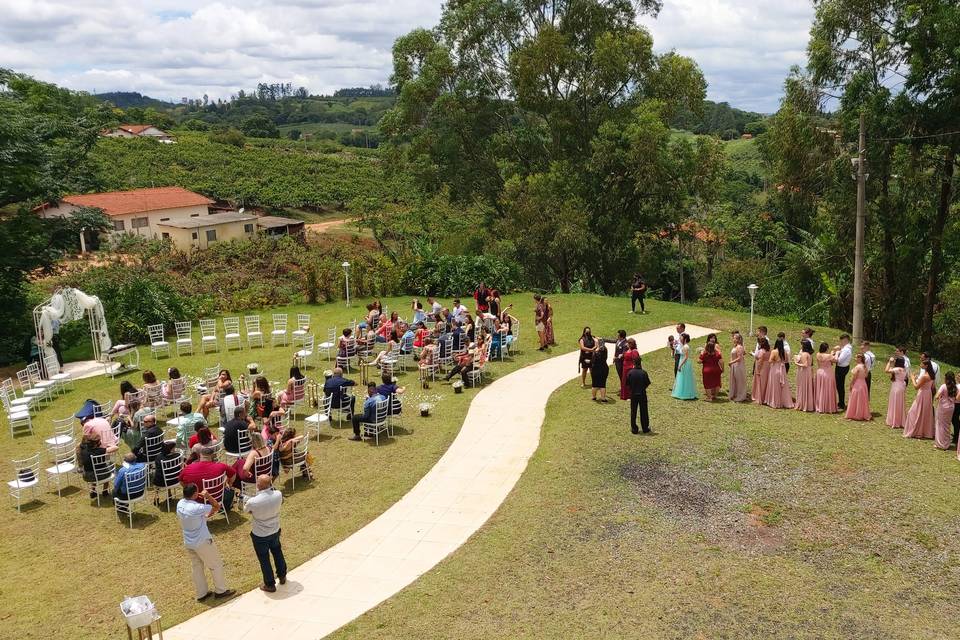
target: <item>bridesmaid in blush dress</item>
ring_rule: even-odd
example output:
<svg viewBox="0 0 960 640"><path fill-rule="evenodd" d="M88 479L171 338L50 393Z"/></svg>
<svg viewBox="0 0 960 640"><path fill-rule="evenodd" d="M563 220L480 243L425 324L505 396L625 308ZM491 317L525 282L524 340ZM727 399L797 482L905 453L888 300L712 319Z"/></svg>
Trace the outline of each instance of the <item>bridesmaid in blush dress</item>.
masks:
<svg viewBox="0 0 960 640"><path fill-rule="evenodd" d="M819 351L816 355L817 369L815 383L815 412L820 413L836 413L838 409L835 376L833 370L833 365L836 361L837 357L829 352L829 346L826 342L822 342L819 347Z"/></svg>
<svg viewBox="0 0 960 640"><path fill-rule="evenodd" d="M945 382L940 387L935 396L935 449L948 450L952 444L951 424L957 392L956 375L951 371L946 373L944 378Z"/></svg>
<svg viewBox="0 0 960 640"><path fill-rule="evenodd" d="M857 354L856 359L856 365L853 370L852 375L849 400L845 414L845 418L849 420L862 421L868 421L872 419L869 402L869 394L866 382L866 377L867 371L865 361L865 356L862 354Z"/></svg>
<svg viewBox="0 0 960 640"><path fill-rule="evenodd" d="M775 341L774 348L770 351L768 369L768 379L765 394L764 403L772 408L793 408L793 402L792 393L786 373L785 366L786 353L783 339L779 338Z"/></svg>
<svg viewBox="0 0 960 640"><path fill-rule="evenodd" d="M759 405L764 403L768 374L768 366L770 354L770 347L769 342L766 337L761 337L758 342L759 350L756 355L751 397L753 403Z"/></svg>
<svg viewBox="0 0 960 640"><path fill-rule="evenodd" d="M733 335L734 346L731 352L730 367L730 384L729 399L734 402L746 402L747 396L745 361L745 350L743 346L743 339L741 334L737 333Z"/></svg>
<svg viewBox="0 0 960 640"><path fill-rule="evenodd" d="M797 367L797 395L795 409L806 412L815 412L815 393L814 374L812 366L813 350L812 342L805 340L801 344L801 351L795 359Z"/></svg>
<svg viewBox="0 0 960 640"><path fill-rule="evenodd" d="M904 358L900 355L889 359L885 368L885 372L891 375L891 386L888 399L888 403L885 423L892 428L904 428L906 417L905 403L906 375Z"/></svg>
<svg viewBox="0 0 960 640"><path fill-rule="evenodd" d="M932 439L934 435L934 420L932 404L933 395L930 391L933 383L934 373L928 361L922 365L921 371L912 381L916 392L916 396L906 417L903 437L911 438Z"/></svg>

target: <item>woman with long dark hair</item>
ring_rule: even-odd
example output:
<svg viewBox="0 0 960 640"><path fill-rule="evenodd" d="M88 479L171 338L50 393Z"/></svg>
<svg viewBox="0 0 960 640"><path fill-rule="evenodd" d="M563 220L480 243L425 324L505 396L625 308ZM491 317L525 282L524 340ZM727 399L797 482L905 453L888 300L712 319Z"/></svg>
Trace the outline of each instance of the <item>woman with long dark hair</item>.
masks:
<svg viewBox="0 0 960 640"><path fill-rule="evenodd" d="M743 339L741 333L737 332L733 335L733 347L731 351L729 364L730 376L730 381L729 400L735 402L744 402L747 398L747 394L745 362L745 350L743 346Z"/></svg>
<svg viewBox="0 0 960 640"><path fill-rule="evenodd" d="M957 395L956 374L951 370L944 375L944 382L938 390L935 397L936 403L935 426L935 448L946 450L952 445L951 430L951 422Z"/></svg>
<svg viewBox="0 0 960 640"><path fill-rule="evenodd" d="M815 412L820 413L836 413L838 409L838 404L835 377L833 366L837 359L836 355L830 352L828 343L822 342L819 346L819 351L816 355L817 368L815 386Z"/></svg>
<svg viewBox="0 0 960 640"><path fill-rule="evenodd" d="M774 344L774 348L770 351L767 369L767 384L764 395L764 404L773 408L793 408L793 402L792 393L786 373L785 362L787 357L783 338L778 337Z"/></svg>
<svg viewBox="0 0 960 640"><path fill-rule="evenodd" d="M627 348L623 355L623 359L620 397L623 400L630 400L630 391L626 384L627 376L630 370L633 369L640 357L635 340L629 337L626 342Z"/></svg>
<svg viewBox="0 0 960 640"><path fill-rule="evenodd" d="M593 400L606 403L608 401L606 397L606 384L609 373L608 352L606 345L607 341L602 338L595 338L596 345L592 354L590 370L591 376L592 398Z"/></svg>
<svg viewBox="0 0 960 640"><path fill-rule="evenodd" d="M903 356L896 356L889 359L885 368L885 372L890 374L891 384L888 401L885 423L892 428L904 428L906 419L905 398L905 383L906 377L905 362Z"/></svg>
<svg viewBox="0 0 960 640"><path fill-rule="evenodd" d="M758 350L755 358L754 369L754 373L751 397L754 404L763 404L765 400L765 395L768 378L768 368L770 356L770 346L767 337L760 337L758 340Z"/></svg>
<svg viewBox="0 0 960 640"><path fill-rule="evenodd" d="M855 356L856 364L853 369L848 402L845 414L846 419L858 421L868 421L872 419L869 402L869 391L866 384L866 378L867 372L865 355L861 353Z"/></svg>
<svg viewBox="0 0 960 640"><path fill-rule="evenodd" d="M683 400L696 400L698 396L696 391L690 354L690 337L687 333L683 333L680 337L681 348L680 346L681 358L672 393L672 397Z"/></svg>
<svg viewBox="0 0 960 640"><path fill-rule="evenodd" d="M593 338L591 329L588 325L583 330L579 340L580 356L577 364L581 374L581 387L586 389L586 376L591 367L591 362L596 346L596 340Z"/></svg>
<svg viewBox="0 0 960 640"><path fill-rule="evenodd" d="M702 381L705 391L705 396L707 400L711 402L715 400L722 384L723 362L721 354L717 348L716 343L708 340L705 348L699 355L699 360L702 366Z"/></svg>
<svg viewBox="0 0 960 640"><path fill-rule="evenodd" d="M812 365L814 352L812 342L806 339L801 341L801 351L794 360L797 367L797 375L796 379L797 389L795 408L800 411L809 412L815 411L815 392L814 375Z"/></svg>

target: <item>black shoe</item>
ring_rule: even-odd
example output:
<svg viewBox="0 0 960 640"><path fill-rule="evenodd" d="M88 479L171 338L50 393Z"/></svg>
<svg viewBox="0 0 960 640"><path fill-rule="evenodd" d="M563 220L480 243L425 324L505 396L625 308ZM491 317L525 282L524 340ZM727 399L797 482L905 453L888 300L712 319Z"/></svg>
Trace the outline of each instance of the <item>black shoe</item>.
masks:
<svg viewBox="0 0 960 640"><path fill-rule="evenodd" d="M639 434L640 432L639 430L635 429L631 429L631 433L634 434Z"/></svg>
<svg viewBox="0 0 960 640"><path fill-rule="evenodd" d="M281 576L283 577L279 577L279 583L282 585L286 584L286 576Z"/></svg>
<svg viewBox="0 0 960 640"><path fill-rule="evenodd" d="M206 594L200 597L196 598L197 602L203 602L209 599L209 598L213 596L213 592L208 591Z"/></svg>
<svg viewBox="0 0 960 640"><path fill-rule="evenodd" d="M224 599L229 598L235 595L236 591L232 589L228 589L222 592L213 594L216 600Z"/></svg>
<svg viewBox="0 0 960 640"><path fill-rule="evenodd" d="M355 435L350 437L349 436L348 440L353 441L362 441L362 439L359 435Z"/></svg>
<svg viewBox="0 0 960 640"><path fill-rule="evenodd" d="M276 592L276 586L273 586L262 584L259 589L265 592L272 593Z"/></svg>
<svg viewBox="0 0 960 640"><path fill-rule="evenodd" d="M91 491L89 495L90 499L96 499L98 494L97 493L96 491Z"/></svg>
<svg viewBox="0 0 960 640"><path fill-rule="evenodd" d="M653 433L651 429L646 429L641 432L645 435L648 435Z"/></svg>

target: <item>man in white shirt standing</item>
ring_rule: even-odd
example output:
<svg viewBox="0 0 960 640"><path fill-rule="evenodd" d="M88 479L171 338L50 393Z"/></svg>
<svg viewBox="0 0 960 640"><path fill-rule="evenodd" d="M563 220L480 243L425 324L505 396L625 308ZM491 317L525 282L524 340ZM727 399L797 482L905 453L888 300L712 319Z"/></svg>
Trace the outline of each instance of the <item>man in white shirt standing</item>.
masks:
<svg viewBox="0 0 960 640"><path fill-rule="evenodd" d="M180 522L186 551L192 562L192 574L197 601L205 601L212 595L217 599L227 598L234 595L235 591L227 588L222 560L207 526L207 520L221 510L218 501L205 490L199 493L196 484L188 483L183 488L183 498L177 503L177 515ZM215 588L214 592L209 591L205 572L205 568L211 572Z"/></svg>
<svg viewBox="0 0 960 640"><path fill-rule="evenodd" d="M465 316L468 312L468 309L463 305L461 303L459 299L455 299L453 308L451 309L451 313L452 319L458 322L458 323L462 323Z"/></svg>
<svg viewBox="0 0 960 640"><path fill-rule="evenodd" d="M251 537L256 555L260 564L264 582L259 589L271 593L276 591L276 580L282 585L286 583L287 568L280 541L280 511L283 498L282 493L273 487L271 476L265 474L257 477L256 484L258 492L255 496L246 500L244 504L244 511L251 513L253 519ZM271 553L276 567L276 578L270 560Z"/></svg>
<svg viewBox="0 0 960 640"><path fill-rule="evenodd" d="M673 352L675 368L674 369L674 376L676 376L678 370L681 357L681 353L680 349L681 341L680 337L685 331L685 323L680 322L676 325L674 334L672 335L673 341L668 343L668 347L672 348Z"/></svg>
<svg viewBox="0 0 960 640"><path fill-rule="evenodd" d="M871 390L872 376L872 370L876 360L876 356L871 349L871 343L868 341L862 341L860 347L860 353L864 356L866 371L867 369L866 382L869 396Z"/></svg>
<svg viewBox="0 0 960 640"><path fill-rule="evenodd" d="M837 357L837 361L835 369L835 381L839 399L838 406L841 410L846 410L845 397L845 380L849 372L852 356L852 347L850 343L850 337L847 333L840 336L840 345L834 348L833 352Z"/></svg>

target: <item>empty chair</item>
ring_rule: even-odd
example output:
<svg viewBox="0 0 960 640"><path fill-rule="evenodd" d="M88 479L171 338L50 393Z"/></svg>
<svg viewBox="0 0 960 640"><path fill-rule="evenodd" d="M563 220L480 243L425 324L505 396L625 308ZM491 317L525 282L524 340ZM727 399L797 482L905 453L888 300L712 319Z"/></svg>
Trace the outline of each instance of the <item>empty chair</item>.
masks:
<svg viewBox="0 0 960 640"><path fill-rule="evenodd" d="M114 479L116 468L114 460L114 454L108 453L102 454L92 454L90 458L93 473L85 474L85 478L91 485L97 501L97 505L100 506L100 498L101 494L99 490L100 485L110 482Z"/></svg>
<svg viewBox="0 0 960 640"><path fill-rule="evenodd" d="M338 428L342 426L345 417L349 421L352 417L352 410L351 408L354 403L353 396L347 392L348 387L342 387L340 395L339 404L333 402L333 395L330 396L330 405L328 413L332 419L332 412L335 411L338 413Z"/></svg>
<svg viewBox="0 0 960 640"><path fill-rule="evenodd" d="M57 385L55 381L51 379L47 379L43 378L40 366L38 362L33 362L28 365L27 370L33 388L46 390L48 398L52 399L57 390Z"/></svg>
<svg viewBox="0 0 960 640"><path fill-rule="evenodd" d="M162 353L170 357L170 345L165 336L163 324L148 325L148 332L150 340L151 355L158 358Z"/></svg>
<svg viewBox="0 0 960 640"><path fill-rule="evenodd" d="M216 478L209 479L205 478L202 481L201 491L207 491L217 502L222 503L224 494L227 484L227 477L225 472ZM220 510L229 524L229 516L226 508Z"/></svg>
<svg viewBox="0 0 960 640"><path fill-rule="evenodd" d="M303 345L310 332L310 314L298 313L297 316L297 324L295 329L291 333L293 346Z"/></svg>
<svg viewBox="0 0 960 640"><path fill-rule="evenodd" d="M397 361L399 364L401 370L405 372L408 367L412 366L412 362L414 346L414 335L410 333L405 335L400 339L399 348L397 354Z"/></svg>
<svg viewBox="0 0 960 640"><path fill-rule="evenodd" d="M18 513L21 509L21 505L25 496L32 492L35 499L40 487L39 473L40 461L40 454L38 453L27 458L12 461L12 466L15 475L14 480L8 482L8 489L10 494L16 501Z"/></svg>
<svg viewBox="0 0 960 640"><path fill-rule="evenodd" d="M55 383L56 391L64 394L68 387L73 388L73 380L71 374L64 372L60 372L59 362L55 354L44 356L44 367L47 379L51 380Z"/></svg>
<svg viewBox="0 0 960 640"><path fill-rule="evenodd" d="M474 387L483 383L483 377L485 365L480 359L479 355L474 357L472 366L465 372L466 374L469 385Z"/></svg>
<svg viewBox="0 0 960 640"><path fill-rule="evenodd" d="M0 396L7 419L11 437L15 437L20 432L26 432L32 435L33 431L29 405L22 404L18 405L13 404L16 398L13 393L12 386L8 387L0 387Z"/></svg>
<svg viewBox="0 0 960 640"><path fill-rule="evenodd" d="M194 354L192 334L192 322L188 321L179 321L175 323L177 355L181 355L185 353L190 354Z"/></svg>
<svg viewBox="0 0 960 640"><path fill-rule="evenodd" d="M271 332L271 342L272 346L283 345L287 345L287 314L273 314L272 316L273 328Z"/></svg>
<svg viewBox="0 0 960 640"><path fill-rule="evenodd" d="M121 479L124 497L126 498L114 497L114 503L116 511L118 515L128 515L129 527L132 528L133 508L136 503L145 500L146 495L147 473L147 466L142 466L136 469L133 469L125 473Z"/></svg>
<svg viewBox="0 0 960 640"><path fill-rule="evenodd" d="M59 444L47 444L52 466L45 469L48 482L55 484L59 496L61 496L62 487L72 486L72 479L76 477L77 468L76 447L72 441Z"/></svg>
<svg viewBox="0 0 960 640"><path fill-rule="evenodd" d="M199 321L201 333L201 349L202 353L206 353L208 349L214 351L219 351L219 346L216 331L216 324L214 319L202 319Z"/></svg>
<svg viewBox="0 0 960 640"><path fill-rule="evenodd" d="M36 401L41 402L52 400L52 396L49 389L43 388L33 388L30 373L26 368L17 372L17 377L21 392L21 397L32 398Z"/></svg>
<svg viewBox="0 0 960 640"><path fill-rule="evenodd" d="M311 335L306 337L303 342L303 348L297 351L294 355L294 362L303 369L307 369L314 358L315 351L314 346L314 336Z"/></svg>
<svg viewBox="0 0 960 640"><path fill-rule="evenodd" d="M77 446L74 440L77 420L73 415L66 418L52 420L54 436L45 439L45 444L50 445L64 445Z"/></svg>
<svg viewBox="0 0 960 640"><path fill-rule="evenodd" d="M361 422L361 428L365 437L373 436L377 445L379 444L379 434L388 432L388 425L387 420L389 408L387 400L383 400L376 403L375 410L375 415L373 421L369 422Z"/></svg>
<svg viewBox="0 0 960 640"><path fill-rule="evenodd" d="M259 347L264 347L263 336L260 325L260 317L257 315L252 315L248 316L245 316L244 323L245 321L246 336L248 348Z"/></svg>
<svg viewBox="0 0 960 640"><path fill-rule="evenodd" d="M337 331L336 327L328 329L328 336L327 340L317 345L318 350L323 350L328 360L332 360L332 354L338 343Z"/></svg>
<svg viewBox="0 0 960 640"><path fill-rule="evenodd" d="M321 426L330 424L330 412L333 395L324 395L319 400L318 412L304 418L305 435L307 440L315 433L318 443L320 438L320 430Z"/></svg>
<svg viewBox="0 0 960 640"><path fill-rule="evenodd" d="M393 429L397 426L402 426L402 410L403 404L401 395L394 393L388 399L389 405L387 419L389 436L393 436Z"/></svg>
<svg viewBox="0 0 960 640"><path fill-rule="evenodd" d="M226 351L232 348L242 349L240 330L240 321L239 317L226 317L222 320L224 328L224 343Z"/></svg>

